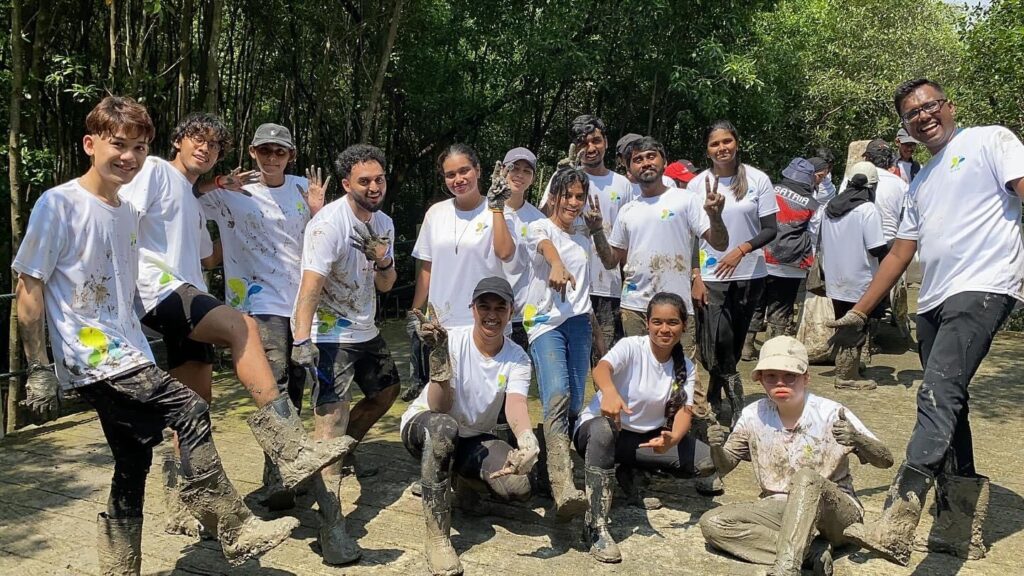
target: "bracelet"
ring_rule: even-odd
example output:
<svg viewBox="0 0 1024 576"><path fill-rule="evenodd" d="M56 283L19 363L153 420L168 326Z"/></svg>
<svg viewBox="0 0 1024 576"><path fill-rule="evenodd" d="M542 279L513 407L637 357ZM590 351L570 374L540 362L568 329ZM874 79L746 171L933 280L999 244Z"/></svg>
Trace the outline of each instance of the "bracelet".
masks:
<svg viewBox="0 0 1024 576"><path fill-rule="evenodd" d="M493 213L498 214L503 214L504 212L504 208L501 209L493 208L488 209Z"/></svg>
<svg viewBox="0 0 1024 576"><path fill-rule="evenodd" d="M305 338L305 339L293 341L292 347L296 347L302 346L304 345L311 342L311 338Z"/></svg>
<svg viewBox="0 0 1024 576"><path fill-rule="evenodd" d="M381 272L389 270L394 267L395 261L393 257L392 258L388 265L383 267L379 266L375 261L374 268L376 272Z"/></svg>

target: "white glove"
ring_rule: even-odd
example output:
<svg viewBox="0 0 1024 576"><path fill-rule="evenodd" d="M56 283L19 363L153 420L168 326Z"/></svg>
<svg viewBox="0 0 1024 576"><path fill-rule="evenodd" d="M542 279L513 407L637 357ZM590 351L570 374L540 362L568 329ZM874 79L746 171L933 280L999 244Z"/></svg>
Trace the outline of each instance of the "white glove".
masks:
<svg viewBox="0 0 1024 576"><path fill-rule="evenodd" d="M524 475L528 473L538 461L540 450L538 441L532 430L528 429L520 433L517 437L518 448L509 452L504 467L490 476L493 479L508 475Z"/></svg>

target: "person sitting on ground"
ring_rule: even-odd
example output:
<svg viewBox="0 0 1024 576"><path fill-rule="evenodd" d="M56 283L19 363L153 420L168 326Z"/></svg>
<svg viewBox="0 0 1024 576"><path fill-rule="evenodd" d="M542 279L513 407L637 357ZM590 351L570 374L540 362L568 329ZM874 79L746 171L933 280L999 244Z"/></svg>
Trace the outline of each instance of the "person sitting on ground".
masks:
<svg viewBox="0 0 1024 576"><path fill-rule="evenodd" d="M598 391L580 417L574 439L576 450L585 459L587 500L590 506L585 525L585 537L592 555L601 562L620 562L621 554L607 527L613 492L612 477L617 476L630 504L649 509L659 508L661 504L654 498L641 499L633 473L638 468L662 471L683 478L710 475L714 470L707 445L698 441L690 431L696 374L694 362L685 357L681 341L688 318L685 301L675 293L659 292L650 299L646 313L648 334L627 337L619 341L599 362L592 373Z"/></svg>
<svg viewBox="0 0 1024 576"><path fill-rule="evenodd" d="M704 513L698 524L709 546L756 564L774 565L767 574L778 576L800 576L802 561L812 560L816 574L831 574L831 546L844 543L843 529L863 519L863 509L854 492L848 455L856 454L862 463L885 469L893 466L893 455L858 418L839 403L809 393L808 354L803 344L790 336L779 336L764 343L752 377L764 387L767 397L745 407L731 434L724 426L713 426L708 432L711 455L719 474L724 476L744 460L752 462L760 491L760 501L724 505ZM811 543L817 531L828 541L812 555Z"/></svg>
<svg viewBox="0 0 1024 576"><path fill-rule="evenodd" d="M432 305L428 306L429 320L417 311L416 331L430 348L430 382L402 416L400 427L402 440L408 452L421 461L422 500L426 527L425 550L429 571L435 575L455 576L464 572L450 540L452 493L450 471L454 472L460 495L472 498L476 493L485 492L501 500L525 502L531 495L529 473L539 458L539 444L532 430L527 401L531 375L531 363L525 351L504 334L513 312L514 292L505 278L487 277L478 282L472 294L473 325L446 329L440 323ZM508 423L516 437L517 449L501 440L494 434L503 403Z"/></svg>

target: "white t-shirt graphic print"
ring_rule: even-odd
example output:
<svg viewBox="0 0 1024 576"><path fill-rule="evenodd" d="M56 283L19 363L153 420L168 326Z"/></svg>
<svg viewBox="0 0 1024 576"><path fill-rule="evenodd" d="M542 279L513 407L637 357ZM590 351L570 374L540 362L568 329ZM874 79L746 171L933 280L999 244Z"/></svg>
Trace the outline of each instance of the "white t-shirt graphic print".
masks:
<svg viewBox="0 0 1024 576"><path fill-rule="evenodd" d="M955 294L972 291L1010 295L1024 301L1024 245L1021 238L1021 199L1006 185L1024 176L1024 145L1011 131L998 125L960 129L940 152L933 156L914 178L908 194L905 215L896 238L916 241L922 273L918 312L924 312L936 307Z"/></svg>
<svg viewBox="0 0 1024 576"><path fill-rule="evenodd" d="M141 328L136 287L138 264L137 240L139 212L121 197L120 207L110 206L81 187L76 179L42 193L31 212L27 231L12 265L13 271L41 280L44 284L44 304L57 377L64 389L74 388L117 376L153 361L151 350Z"/></svg>
<svg viewBox="0 0 1024 576"><path fill-rule="evenodd" d="M201 265L201 259L212 254L212 245L203 209L193 192L193 186L183 174L168 162L158 157L149 156L140 171L132 181L121 189L121 195L141 213L138 244L140 257L138 287L145 311L150 312L165 298L185 282L205 292L207 288Z"/></svg>
<svg viewBox="0 0 1024 576"><path fill-rule="evenodd" d="M287 175L282 186L270 188L260 183L245 186L246 193L220 189L205 194L199 198L207 219L215 221L218 225L223 251L225 282L224 302L242 312L257 315L290 316L298 290L301 277L301 262L304 230L310 219L310 210L299 188L308 189L308 181L303 177Z"/></svg>

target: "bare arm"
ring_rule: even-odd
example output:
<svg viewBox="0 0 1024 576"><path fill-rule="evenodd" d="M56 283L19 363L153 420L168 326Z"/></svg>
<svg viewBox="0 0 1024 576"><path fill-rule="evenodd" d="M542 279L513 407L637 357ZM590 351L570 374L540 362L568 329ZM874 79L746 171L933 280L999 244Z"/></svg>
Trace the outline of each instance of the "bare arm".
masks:
<svg viewBox="0 0 1024 576"><path fill-rule="evenodd" d="M301 341L310 338L313 319L319 304L326 277L314 271L305 270L302 274L293 320L294 324L293 337L294 341Z"/></svg>
<svg viewBox="0 0 1024 576"><path fill-rule="evenodd" d="M49 363L46 351L44 296L43 288L44 284L41 280L24 274L19 274L16 290L17 320L20 334L23 341L23 348L26 358L30 365L35 363L46 367Z"/></svg>
<svg viewBox="0 0 1024 576"><path fill-rule="evenodd" d="M513 434L517 436L524 431L531 430L532 426L528 410L527 397L521 394L510 393L505 396L505 414Z"/></svg>
<svg viewBox="0 0 1024 576"><path fill-rule="evenodd" d="M673 419L671 431L671 445L675 446L679 444L690 430L692 419L692 412L689 406L682 409L678 410Z"/></svg>
<svg viewBox="0 0 1024 576"><path fill-rule="evenodd" d="M502 262L509 262L515 254L515 243L504 217L503 211L492 210L493 244L494 253Z"/></svg>
<svg viewBox="0 0 1024 576"><path fill-rule="evenodd" d="M1012 181L1008 184L1009 188L1015 191L1019 198L1024 199L1024 178L1020 178Z"/></svg>
<svg viewBox="0 0 1024 576"><path fill-rule="evenodd" d="M618 249L613 249L610 245L603 230L598 230L591 233L595 249L604 267L609 270L614 269L619 266L621 261L618 257L617 253Z"/></svg>
<svg viewBox="0 0 1024 576"><path fill-rule="evenodd" d="M209 270L213 269L223 263L223 247L220 239L219 238L213 242L213 249L211 255L201 259L201 263L204 269Z"/></svg>
<svg viewBox="0 0 1024 576"><path fill-rule="evenodd" d="M411 306L411 309L417 309L421 310L426 306L428 299L431 274L431 262L427 261L421 261L420 265L420 269L417 275L414 294Z"/></svg>
<svg viewBox="0 0 1024 576"><path fill-rule="evenodd" d="M432 380L427 385L428 392L427 397L428 406L432 412L447 413L451 410L454 400L454 392L450 385L450 381L446 381L440 382Z"/></svg>
<svg viewBox="0 0 1024 576"><path fill-rule="evenodd" d="M393 287L397 279L397 273L394 264L394 259L392 256L390 259L391 264L384 270L377 269L374 276L374 282L376 290L382 293L389 292Z"/></svg>

